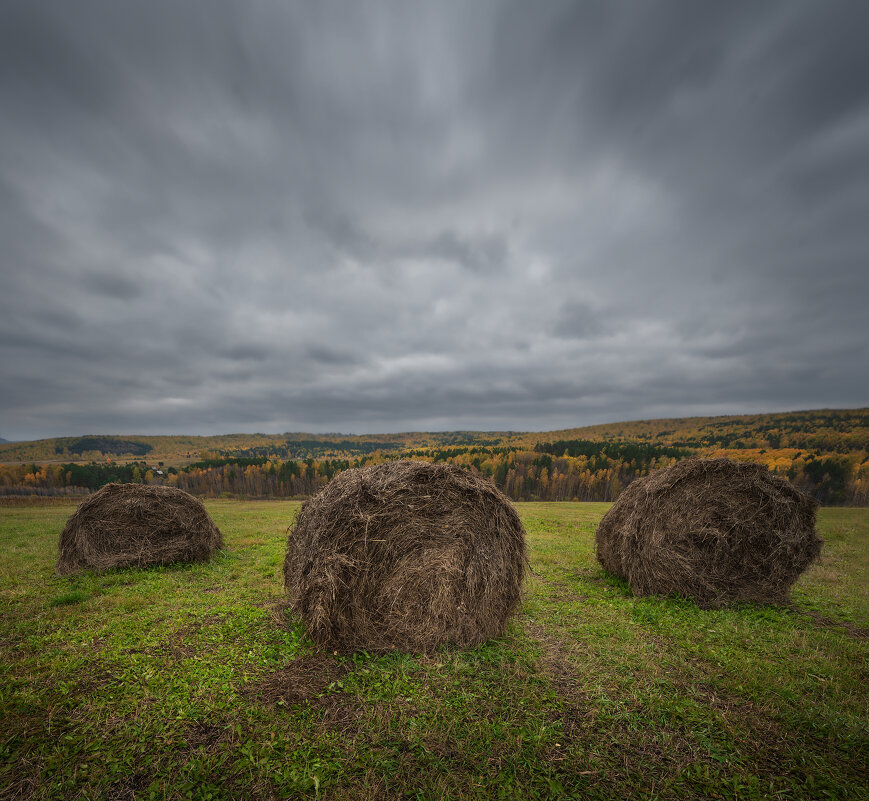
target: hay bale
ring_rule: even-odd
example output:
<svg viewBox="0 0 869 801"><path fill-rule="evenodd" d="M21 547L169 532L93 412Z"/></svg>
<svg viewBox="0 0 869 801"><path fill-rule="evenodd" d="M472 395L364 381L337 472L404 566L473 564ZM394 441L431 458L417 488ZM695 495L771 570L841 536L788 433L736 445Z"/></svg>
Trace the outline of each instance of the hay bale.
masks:
<svg viewBox="0 0 869 801"><path fill-rule="evenodd" d="M689 459L630 483L601 521L596 532L597 558L606 571L627 580L636 596L656 594L690 597L703 607L717 607L734 602L786 603L791 585L819 554L822 542L814 530L817 502L794 488L789 482L770 473L765 466L721 459Z"/></svg>
<svg viewBox="0 0 869 801"><path fill-rule="evenodd" d="M343 653L359 650L381 652L395 649L413 653L429 652L445 642L468 648L501 634L518 604L527 561L524 529L510 501L488 480L450 465L404 460L341 472L321 492L304 504L289 537L283 573L292 611L302 618L310 635L320 646Z"/></svg>
<svg viewBox="0 0 869 801"><path fill-rule="evenodd" d="M110 483L86 498L69 519L60 536L57 572L62 575L85 569L102 570L113 568L166 564L176 562L207 561L215 550L223 547L222 536L200 501L184 491L172 487Z"/></svg>

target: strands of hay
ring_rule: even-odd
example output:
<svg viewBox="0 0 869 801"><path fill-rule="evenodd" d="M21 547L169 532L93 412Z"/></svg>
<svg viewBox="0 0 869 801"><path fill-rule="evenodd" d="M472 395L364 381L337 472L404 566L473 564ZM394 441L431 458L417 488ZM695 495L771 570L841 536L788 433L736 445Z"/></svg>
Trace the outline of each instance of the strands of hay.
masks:
<svg viewBox="0 0 869 801"><path fill-rule="evenodd" d="M597 559L607 571L628 581L635 595L679 595L693 599L702 607L717 607L734 602L786 603L791 585L819 554L822 542L814 530L817 502L759 465L722 459L689 459L630 483L601 521L596 532Z"/></svg>
<svg viewBox="0 0 869 801"><path fill-rule="evenodd" d="M524 529L510 501L489 481L450 465L403 460L341 472L320 493L303 505L289 539L283 572L291 610L302 618L311 637L321 646L344 654L357 650L381 652L395 649L413 653L429 652L445 642L469 648L501 633L518 605L527 559Z"/></svg>
<svg viewBox="0 0 869 801"><path fill-rule="evenodd" d="M318 651L295 659L283 668L263 678L251 686L249 692L271 706L282 701L285 704L299 703L307 700L312 701L328 690L330 684L340 679L350 671L352 662Z"/></svg>
<svg viewBox="0 0 869 801"><path fill-rule="evenodd" d="M215 550L223 547L222 536L200 501L182 490L173 487L113 483L105 486L82 502L67 522L60 536L57 572L62 575L85 569L103 570L113 568L166 564L176 562L207 561Z"/></svg>

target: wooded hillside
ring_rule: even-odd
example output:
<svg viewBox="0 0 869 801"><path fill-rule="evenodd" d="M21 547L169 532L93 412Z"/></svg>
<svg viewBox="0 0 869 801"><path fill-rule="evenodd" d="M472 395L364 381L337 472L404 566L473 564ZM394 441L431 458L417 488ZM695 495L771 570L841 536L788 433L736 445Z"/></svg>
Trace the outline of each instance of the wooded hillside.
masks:
<svg viewBox="0 0 869 801"><path fill-rule="evenodd" d="M550 432L424 432L358 436L338 434L239 434L210 437L89 436L0 445L0 495L82 494L111 481L167 483L201 496L304 497L318 490L336 473L347 468L399 458L446 461L488 476L514 500L612 501L635 478L689 456L721 456L763 463L827 505L869 505L869 409L805 411L779 414L637 421Z"/></svg>

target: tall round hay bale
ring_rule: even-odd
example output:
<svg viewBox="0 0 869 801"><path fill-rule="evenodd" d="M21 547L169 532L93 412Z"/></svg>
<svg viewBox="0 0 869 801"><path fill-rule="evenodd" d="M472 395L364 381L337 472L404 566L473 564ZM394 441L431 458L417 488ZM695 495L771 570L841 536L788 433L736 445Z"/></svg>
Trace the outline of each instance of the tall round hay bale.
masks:
<svg viewBox="0 0 869 801"><path fill-rule="evenodd" d="M173 487L111 483L86 498L67 522L60 536L57 572L62 575L85 569L101 570L134 566L160 565L176 562L207 561L215 550L223 547L222 535L199 500L186 492Z"/></svg>
<svg viewBox="0 0 869 801"><path fill-rule="evenodd" d="M656 594L689 596L702 606L715 607L738 601L784 603L795 580L820 553L822 542L815 532L816 502L783 479L770 473L765 466L722 459L689 459L630 483L601 521L596 532L597 559L607 571L626 580L636 596Z"/></svg>
<svg viewBox="0 0 869 801"><path fill-rule="evenodd" d="M304 505L289 536L283 573L292 611L302 618L311 637L321 646L344 653L360 650L381 652L395 649L413 653L429 652L445 642L469 648L501 633L518 605L527 559L524 529L510 501L489 481L450 465L403 460L342 472Z"/></svg>

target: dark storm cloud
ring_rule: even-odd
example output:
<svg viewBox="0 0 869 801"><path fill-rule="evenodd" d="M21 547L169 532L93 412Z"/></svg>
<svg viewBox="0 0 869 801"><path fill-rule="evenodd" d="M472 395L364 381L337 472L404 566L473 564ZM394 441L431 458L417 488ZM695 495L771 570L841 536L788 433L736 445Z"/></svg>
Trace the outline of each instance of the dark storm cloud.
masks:
<svg viewBox="0 0 869 801"><path fill-rule="evenodd" d="M356 358L347 352L319 346L312 346L307 349L305 355L314 362L329 365L356 365L358 362Z"/></svg>
<svg viewBox="0 0 869 801"><path fill-rule="evenodd" d="M557 337L569 339L590 339L602 335L605 331L605 322L595 310L587 305L577 301L570 301L560 306L552 328L552 334Z"/></svg>
<svg viewBox="0 0 869 801"><path fill-rule="evenodd" d="M0 283L0 435L10 438L96 432L365 431L436 428L543 429L625 418L865 405L869 387L865 299L869 293L869 93L865 6L853 3L392 3L78 2L74 7L35 0L5 3L0 20Z"/></svg>
<svg viewBox="0 0 869 801"><path fill-rule="evenodd" d="M229 360L234 361L248 362L250 361L259 362L267 359L270 354L269 348L263 345L255 344L248 344L244 345L233 345L223 350L219 355Z"/></svg>
<svg viewBox="0 0 869 801"><path fill-rule="evenodd" d="M139 296L144 289L132 278L118 274L93 272L89 274L84 274L81 279L81 285L95 295L101 295L111 298L130 301Z"/></svg>
<svg viewBox="0 0 869 801"><path fill-rule="evenodd" d="M389 237L375 238L345 216L338 215L327 209L308 209L304 220L337 251L350 258L377 262L419 259L431 259L451 262L466 269L485 272L496 270L503 266L508 256L508 243L503 235L482 234L461 235L451 230L443 230L429 236L406 239L401 236L401 232L395 232Z"/></svg>

